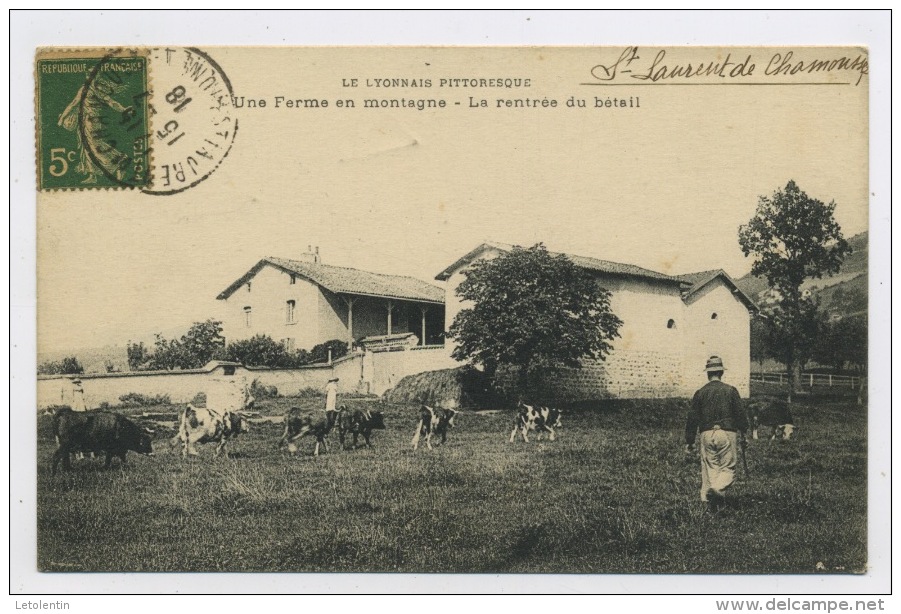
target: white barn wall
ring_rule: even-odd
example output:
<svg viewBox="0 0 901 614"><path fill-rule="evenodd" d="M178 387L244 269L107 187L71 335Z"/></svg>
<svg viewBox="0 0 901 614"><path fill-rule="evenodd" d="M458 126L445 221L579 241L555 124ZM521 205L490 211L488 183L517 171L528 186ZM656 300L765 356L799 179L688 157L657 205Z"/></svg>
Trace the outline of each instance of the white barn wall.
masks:
<svg viewBox="0 0 901 614"><path fill-rule="evenodd" d="M750 395L750 314L745 305L735 297L730 287L722 278L717 278L688 299L686 317L688 322L684 356L685 385L688 390L693 392L707 381L703 368L709 356L716 355L722 358L727 369L724 375L724 381L736 387L745 399ZM716 319L710 318L716 312Z"/></svg>
<svg viewBox="0 0 901 614"><path fill-rule="evenodd" d="M249 338L255 335L267 335L278 341L288 338L293 338L297 349L309 349L321 341L319 330L319 307L320 291L318 286L298 276L295 283L291 284L289 274L267 263L250 281L251 287L249 292L245 283L225 301L226 305L223 327L227 342ZM287 303L290 299L295 301L294 324L287 323ZM245 327L244 307L251 307L251 327Z"/></svg>

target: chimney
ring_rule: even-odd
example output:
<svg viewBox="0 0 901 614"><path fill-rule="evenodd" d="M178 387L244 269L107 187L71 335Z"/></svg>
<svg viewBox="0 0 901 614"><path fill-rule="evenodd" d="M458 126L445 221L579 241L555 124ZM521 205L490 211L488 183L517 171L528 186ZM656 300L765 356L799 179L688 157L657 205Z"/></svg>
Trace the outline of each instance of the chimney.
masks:
<svg viewBox="0 0 901 614"><path fill-rule="evenodd" d="M320 263L319 246L315 246L315 251L312 245L308 245L308 249L306 253L300 255L298 259L303 262L316 263Z"/></svg>

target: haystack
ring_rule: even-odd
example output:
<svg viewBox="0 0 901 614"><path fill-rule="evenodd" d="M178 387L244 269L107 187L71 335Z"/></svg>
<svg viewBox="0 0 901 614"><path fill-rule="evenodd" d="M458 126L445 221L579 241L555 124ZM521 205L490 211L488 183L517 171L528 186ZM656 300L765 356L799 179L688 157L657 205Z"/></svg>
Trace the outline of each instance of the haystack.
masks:
<svg viewBox="0 0 901 614"><path fill-rule="evenodd" d="M425 372L407 376L400 380L396 386L383 394L383 401L390 403L420 403L435 407L454 409L471 408L475 409L489 406L492 401L491 386L483 373L471 367L466 366L456 368Z"/></svg>

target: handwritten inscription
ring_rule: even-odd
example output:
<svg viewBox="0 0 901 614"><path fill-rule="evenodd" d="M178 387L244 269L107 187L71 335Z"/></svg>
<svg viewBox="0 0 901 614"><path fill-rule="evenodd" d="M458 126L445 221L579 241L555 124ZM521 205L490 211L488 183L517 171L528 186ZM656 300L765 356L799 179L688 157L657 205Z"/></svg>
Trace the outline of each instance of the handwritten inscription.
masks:
<svg viewBox="0 0 901 614"><path fill-rule="evenodd" d="M714 82L718 79L729 80L744 80L757 74L769 77L777 77L851 73L852 82L857 86L868 72L868 60L866 55L813 58L797 58L793 50L769 53L760 60L756 60L753 54L746 54L742 57L734 57L730 51L724 56L698 62L674 62L667 59L667 50L661 49L647 53L634 46L623 48L614 62L597 64L590 69L590 74L594 81L587 84L642 82L656 83L697 81Z"/></svg>

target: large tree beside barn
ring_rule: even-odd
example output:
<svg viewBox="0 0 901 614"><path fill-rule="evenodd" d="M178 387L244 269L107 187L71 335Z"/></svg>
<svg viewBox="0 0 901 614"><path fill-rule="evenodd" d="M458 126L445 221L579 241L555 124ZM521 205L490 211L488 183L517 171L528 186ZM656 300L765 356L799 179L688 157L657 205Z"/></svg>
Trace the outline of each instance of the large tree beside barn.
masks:
<svg viewBox="0 0 901 614"><path fill-rule="evenodd" d="M541 243L529 248L516 247L494 258L475 261L455 293L470 306L458 312L447 334L457 342L452 356L458 360L471 362L484 368L487 375L493 377L501 367L512 367L518 371L518 386L520 393L529 390L528 382L545 369L561 366L580 367L584 358L603 359L612 351L611 341L617 336L622 322L610 309L610 293L599 285L595 277L563 255L551 255Z"/></svg>
<svg viewBox="0 0 901 614"><path fill-rule="evenodd" d="M760 196L756 212L746 225L739 227L739 243L745 256L753 257L752 274L765 277L773 291L775 299L767 314L770 320L773 343L771 349L786 366L793 392L799 388L801 364L810 357L821 327L820 315L813 300L802 291L802 283L808 278L818 278L838 272L843 260L852 251L834 218L835 202L825 203L809 196L791 179L785 187L768 196Z"/></svg>

